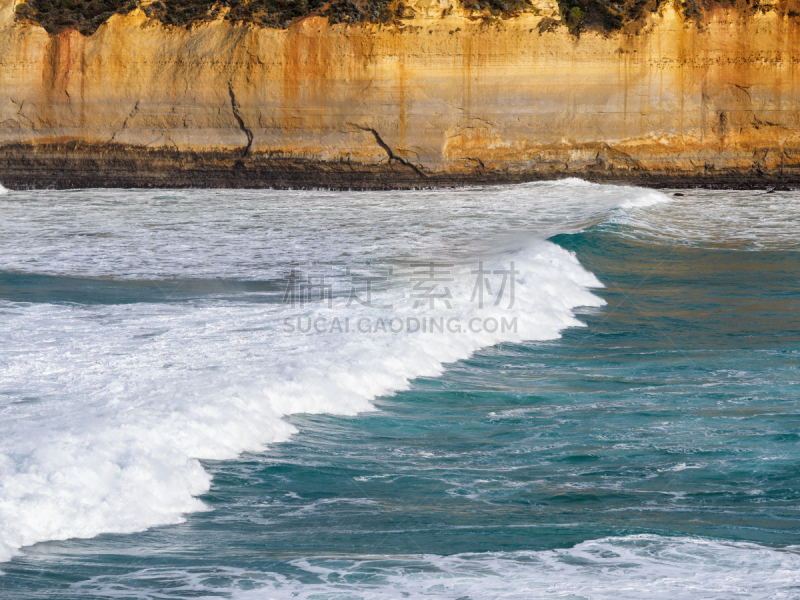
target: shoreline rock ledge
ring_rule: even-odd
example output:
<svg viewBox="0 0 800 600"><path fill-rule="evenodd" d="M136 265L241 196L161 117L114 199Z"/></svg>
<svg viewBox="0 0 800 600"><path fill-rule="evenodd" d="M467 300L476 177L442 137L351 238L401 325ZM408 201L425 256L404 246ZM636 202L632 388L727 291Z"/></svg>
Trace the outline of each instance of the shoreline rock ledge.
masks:
<svg viewBox="0 0 800 600"><path fill-rule="evenodd" d="M674 0L663 2L636 24L613 32L570 27L554 2L534 2L528 10L505 16L478 16L450 0L411 0L392 23L337 23L318 15L295 19L283 29L217 18L184 26L165 25L140 5L110 17L89 36L68 28L56 34L20 17L19 0L0 0L0 180L6 187L251 187L385 189L516 182L567 177L660 186L753 186L800 183L800 8L792 3L712 5L691 19Z"/></svg>

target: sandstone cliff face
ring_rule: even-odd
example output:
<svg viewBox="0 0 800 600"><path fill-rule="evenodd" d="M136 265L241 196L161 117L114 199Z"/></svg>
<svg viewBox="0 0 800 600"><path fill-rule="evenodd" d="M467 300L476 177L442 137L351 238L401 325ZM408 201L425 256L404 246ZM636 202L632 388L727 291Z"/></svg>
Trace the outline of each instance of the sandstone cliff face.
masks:
<svg viewBox="0 0 800 600"><path fill-rule="evenodd" d="M493 22L469 18L442 0L418 0L400 26L330 26L324 18L308 18L283 31L214 21L187 30L154 24L140 10L113 17L89 38L71 30L52 37L39 27L14 22L15 0L0 0L0 181L8 185L257 185L377 187L516 180L575 175L592 178L675 183L756 183L760 181L800 181L800 20L768 7L754 15L721 9L708 14L702 24L684 20L671 4L652 14L639 34L582 34L578 40L562 26L540 32L537 26L556 6L542 1L539 13Z"/></svg>

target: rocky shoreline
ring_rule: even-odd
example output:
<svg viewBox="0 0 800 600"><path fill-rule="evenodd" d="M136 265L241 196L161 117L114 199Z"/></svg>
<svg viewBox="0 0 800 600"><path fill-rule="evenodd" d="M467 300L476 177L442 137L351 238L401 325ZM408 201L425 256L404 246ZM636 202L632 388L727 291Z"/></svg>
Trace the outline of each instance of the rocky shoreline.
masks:
<svg viewBox="0 0 800 600"><path fill-rule="evenodd" d="M470 169L435 172L396 161L385 161L374 165L342 161L321 161L259 156L242 156L237 152L182 152L174 150L143 150L121 146L90 149L75 143L61 146L39 147L20 145L6 145L0 148L0 183L10 189L135 188L211 188L373 190L412 189L511 184L576 177L593 182L627 184L657 188L767 189L784 186L800 186L800 167L790 167L769 172L729 170L725 171L705 170L692 172L602 168L595 164L530 164L523 170L490 170L477 163Z"/></svg>

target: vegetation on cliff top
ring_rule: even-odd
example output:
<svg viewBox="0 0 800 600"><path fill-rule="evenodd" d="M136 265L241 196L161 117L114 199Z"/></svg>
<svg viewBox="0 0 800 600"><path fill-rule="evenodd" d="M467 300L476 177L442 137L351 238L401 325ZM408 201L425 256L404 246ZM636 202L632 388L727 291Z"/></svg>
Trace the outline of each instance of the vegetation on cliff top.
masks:
<svg viewBox="0 0 800 600"><path fill-rule="evenodd" d="M17 19L34 23L44 27L51 35L71 28L85 35L91 35L103 23L115 13L127 13L139 7L150 17L170 26L191 26L200 22L222 18L235 22L245 22L273 28L286 28L296 19L314 14L327 17L332 24L365 22L390 23L399 17L403 7L397 0L158 0L138 3L134 0L27 0L16 7Z"/></svg>
<svg viewBox="0 0 800 600"><path fill-rule="evenodd" d="M18 20L27 20L42 26L50 33L57 33L66 29L75 29L86 35L90 35L103 23L115 13L126 13L136 9L136 2L130 2L126 0L30 0L16 6L16 16Z"/></svg>
<svg viewBox="0 0 800 600"><path fill-rule="evenodd" d="M115 13L127 13L139 7L150 17L166 25L190 27L195 24L220 18L239 23L249 23L272 28L287 28L294 20L311 15L326 16L331 24L368 22L388 24L398 22L407 9L401 0L161 0L137 2L137 0L26 0L16 7L17 19L42 25L51 35L71 28L89 36ZM655 12L665 0L557 0L562 19L544 18L538 29L539 34L563 25L575 36L588 29L611 32L641 21L648 12ZM461 0L462 6L479 18L507 18L525 11L537 11L527 0ZM684 14L690 18L700 18L702 10L698 0L683 0L681 4ZM730 4L737 0L699 0L705 4ZM751 0L738 0L749 5ZM759 9L754 3L753 10Z"/></svg>

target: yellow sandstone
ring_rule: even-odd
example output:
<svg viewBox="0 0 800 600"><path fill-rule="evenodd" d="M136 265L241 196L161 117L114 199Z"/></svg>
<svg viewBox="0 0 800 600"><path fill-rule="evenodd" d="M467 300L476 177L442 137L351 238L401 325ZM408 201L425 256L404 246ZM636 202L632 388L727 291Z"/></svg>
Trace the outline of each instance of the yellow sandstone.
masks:
<svg viewBox="0 0 800 600"><path fill-rule="evenodd" d="M555 2L540 1L537 11L503 20L473 18L445 0L421 0L411 3L399 25L331 25L321 17L306 18L281 31L217 20L189 28L167 27L148 19L141 10L114 16L89 38L71 30L51 37L40 27L14 21L15 0L0 0L0 181L28 185L140 184L179 185L219 184L377 187L519 180L568 176L658 183L790 181L800 173L799 106L800 18L789 16L783 4L748 12L719 8L706 14L701 24L684 18L670 2L648 17L641 30L606 35L585 30L576 38L564 26L538 27L543 18L559 18Z"/></svg>

